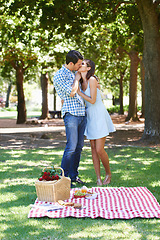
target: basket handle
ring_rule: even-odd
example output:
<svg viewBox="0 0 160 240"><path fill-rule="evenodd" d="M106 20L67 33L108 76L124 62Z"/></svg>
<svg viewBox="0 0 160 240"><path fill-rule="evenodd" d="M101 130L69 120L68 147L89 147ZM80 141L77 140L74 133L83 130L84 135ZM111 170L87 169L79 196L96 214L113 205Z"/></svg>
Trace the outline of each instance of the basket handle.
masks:
<svg viewBox="0 0 160 240"><path fill-rule="evenodd" d="M62 177L64 177L64 170L60 167L53 167L56 169L60 169L62 172ZM44 171L46 169L53 169L50 167L46 167L42 170Z"/></svg>

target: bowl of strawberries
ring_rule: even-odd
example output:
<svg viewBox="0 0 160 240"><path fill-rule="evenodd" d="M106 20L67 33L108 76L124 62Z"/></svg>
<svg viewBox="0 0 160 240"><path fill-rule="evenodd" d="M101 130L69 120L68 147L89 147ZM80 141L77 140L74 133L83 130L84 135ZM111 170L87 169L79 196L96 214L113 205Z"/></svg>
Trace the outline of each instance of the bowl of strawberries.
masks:
<svg viewBox="0 0 160 240"><path fill-rule="evenodd" d="M54 168L54 166L52 167L48 167L43 169L41 175L38 180L41 181L45 181L43 180L47 181L51 181L58 180L60 178L60 174L57 169Z"/></svg>

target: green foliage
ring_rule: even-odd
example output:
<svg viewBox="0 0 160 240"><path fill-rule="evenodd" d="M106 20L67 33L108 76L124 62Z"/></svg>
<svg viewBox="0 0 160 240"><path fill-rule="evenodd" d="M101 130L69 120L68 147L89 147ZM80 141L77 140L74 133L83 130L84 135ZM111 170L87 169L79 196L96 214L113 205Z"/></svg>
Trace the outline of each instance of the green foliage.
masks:
<svg viewBox="0 0 160 240"><path fill-rule="evenodd" d="M107 110L110 114L119 113L120 109L120 106L118 105L117 105L107 108Z"/></svg>
<svg viewBox="0 0 160 240"><path fill-rule="evenodd" d="M115 13L116 3L110 4L103 1L102 5L97 11L95 15L93 13L93 23L91 19L89 26L88 24L86 31L77 38L75 38L80 50L84 53L85 58L89 58L96 62L96 73L104 84L103 84L107 89L111 91L113 95L119 95L119 82L122 77L123 79L123 89L125 96L129 91L129 84L130 74L129 70L130 66L130 60L128 56L129 52L134 49L135 50L142 52L143 35L142 26L140 22L140 17L136 6L132 4L120 4L118 9ZM98 3L94 2L90 12L94 12L95 4L98 8ZM106 21L103 17L107 11L108 21ZM140 23L137 28L137 23ZM131 10L133 10L134 16Z"/></svg>
<svg viewBox="0 0 160 240"><path fill-rule="evenodd" d="M107 110L110 114L119 113L120 111L120 105L117 105L107 108ZM130 106L126 105L123 107L124 111L128 112L129 107ZM137 106L137 111L141 111L141 106Z"/></svg>
<svg viewBox="0 0 160 240"><path fill-rule="evenodd" d="M0 7L3 17L0 23L0 27L2 34L0 38L0 45L6 60L13 64L14 59L18 65L24 65L25 69L25 81L37 79L39 77L35 72L49 72L51 77L58 68L60 68L65 61L65 56L68 51L73 48L79 50L83 53L85 58L89 58L96 62L96 73L99 77L103 86L113 93L113 95L119 95L119 80L123 74L123 86L124 94L128 94L129 78L129 59L125 53L133 48L139 51L142 51L143 34L142 27L137 7L134 1L126 4L115 1L108 2L103 0L97 1L85 1L57 0L51 1L47 0L29 1L12 1L2 0ZM121 48L121 54L116 50Z"/></svg>
<svg viewBox="0 0 160 240"><path fill-rule="evenodd" d="M63 218L59 219L39 218L27 218L30 208L30 204L33 204L36 198L35 183L39 174L44 167L53 165L60 166L63 150L58 148L52 149L28 149L24 150L8 149L1 149L0 166L1 170L0 175L0 239L13 240L11 239L22 240L48 239L52 240L57 239L98 239L105 240L106 238L111 240L120 239L128 240L129 239L135 240L148 239L160 239L159 227L160 219L146 219L136 218L128 220L119 219L109 220L99 218L95 219L85 218ZM160 151L156 149L130 147L130 148L121 147L119 148L113 148L105 148L109 156L112 175L112 181L109 187L134 187L143 186L148 188L156 198L159 203L160 201L159 163L160 155ZM86 187L90 187L96 186L96 177L93 166L90 148L85 147L82 156L79 169L80 175L86 182ZM105 172L101 165L101 173L105 178Z"/></svg>
<svg viewBox="0 0 160 240"><path fill-rule="evenodd" d="M14 107L2 108L0 109L1 113L1 118L6 119L6 118L11 119L16 119L17 115L17 106L15 105ZM31 105L28 106L27 104L27 117L30 118L37 118L35 117L39 118L41 114L41 110L40 107L38 107L34 105L34 107L29 106Z"/></svg>
<svg viewBox="0 0 160 240"><path fill-rule="evenodd" d="M3 54L3 58L4 62L8 62L9 63L16 69L18 67L22 67L24 70L31 66L35 65L37 61L37 56L30 50L26 50L26 52L22 51L21 49L11 48L9 50L5 50Z"/></svg>

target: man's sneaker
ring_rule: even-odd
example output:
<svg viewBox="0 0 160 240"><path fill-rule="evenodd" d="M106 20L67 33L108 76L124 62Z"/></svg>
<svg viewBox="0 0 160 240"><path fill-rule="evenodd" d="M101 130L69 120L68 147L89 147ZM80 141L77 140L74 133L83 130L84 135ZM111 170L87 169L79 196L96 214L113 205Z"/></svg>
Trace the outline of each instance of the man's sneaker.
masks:
<svg viewBox="0 0 160 240"><path fill-rule="evenodd" d="M71 188L75 188L76 187L72 182L71 184Z"/></svg>
<svg viewBox="0 0 160 240"><path fill-rule="evenodd" d="M84 182L77 176L75 181L74 182L81 184L85 184L85 182Z"/></svg>

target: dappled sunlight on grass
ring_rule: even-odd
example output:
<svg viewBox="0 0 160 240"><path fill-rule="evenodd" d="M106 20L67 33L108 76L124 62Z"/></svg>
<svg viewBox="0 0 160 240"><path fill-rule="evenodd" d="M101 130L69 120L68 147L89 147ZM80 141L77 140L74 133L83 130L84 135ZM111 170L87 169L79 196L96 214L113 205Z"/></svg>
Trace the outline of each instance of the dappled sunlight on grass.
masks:
<svg viewBox="0 0 160 240"><path fill-rule="evenodd" d="M63 152L63 150L61 151L54 152L54 155L63 155L64 150ZM49 152L48 151L47 156L52 155L53 155L53 152ZM46 154L46 153L45 152L45 154Z"/></svg>
<svg viewBox="0 0 160 240"><path fill-rule="evenodd" d="M19 199L18 198L15 194L16 193L12 193L11 192L7 193L3 193L3 197L0 197L0 202L5 202L10 201L8 202L15 200Z"/></svg>
<svg viewBox="0 0 160 240"><path fill-rule="evenodd" d="M106 224L96 224L92 223L92 229L89 227L83 228L79 231L77 231L68 236L70 237L68 238L75 239L80 239L88 237L90 239L113 239L127 239L125 238L127 235L128 239L140 239L142 236L137 230L135 226L131 226L129 222L127 223L122 220L122 222L118 222L113 224L114 225L108 224L106 227ZM106 233L107 231L106 238L104 237L104 233ZM123 228L123 232L122 230Z"/></svg>
<svg viewBox="0 0 160 240"><path fill-rule="evenodd" d="M43 228L47 230L55 229L56 230L60 230L61 227L57 225L54 225L54 227L50 224L46 225L43 225Z"/></svg>
<svg viewBox="0 0 160 240"><path fill-rule="evenodd" d="M90 146L86 146L86 144L83 148L83 152L86 150L90 150L91 152L91 150Z"/></svg>
<svg viewBox="0 0 160 240"><path fill-rule="evenodd" d="M1 150L0 163L0 215L0 239L17 239L15 240L28 239L32 240L39 239L108 239L130 239L134 240L149 239L158 239L160 236L158 225L160 224L160 219L147 219L115 220L80 218L50 219L46 218L36 219L26 219L30 208L30 204L33 204L36 198L35 182L44 167L53 165L60 166L63 153L63 149L58 148L56 149L45 149L7 150ZM145 148L118 148L106 148L109 157L112 174L112 180L108 187L127 187L146 186L154 195L159 203L160 201L160 186L159 173L160 165L159 161L160 157L160 151ZM91 187L96 186L96 176L93 165L90 147L85 147L82 153L79 170L80 177L85 181L87 187ZM101 170L102 180L105 176L104 166L101 163Z"/></svg>
<svg viewBox="0 0 160 240"><path fill-rule="evenodd" d="M12 167L6 166L0 171L2 172L9 171L7 170L12 169Z"/></svg>
<svg viewBox="0 0 160 240"><path fill-rule="evenodd" d="M146 165L150 165L156 161L153 159L145 159L147 160L142 160L143 164Z"/></svg>
<svg viewBox="0 0 160 240"><path fill-rule="evenodd" d="M116 164L121 164L121 162L119 161L112 160L111 164L113 165Z"/></svg>
<svg viewBox="0 0 160 240"><path fill-rule="evenodd" d="M127 180L127 181L132 179L132 176L128 175L130 174L126 174L122 176L121 179L122 180Z"/></svg>
<svg viewBox="0 0 160 240"><path fill-rule="evenodd" d="M21 172L25 172L31 170L28 168L29 169L26 168L22 169L22 166L21 168L16 170L17 173L18 171Z"/></svg>
<svg viewBox="0 0 160 240"><path fill-rule="evenodd" d="M125 157L122 153L121 155L116 155L113 157L118 158L124 158L122 159L127 158L131 157L131 155L125 155Z"/></svg>
<svg viewBox="0 0 160 240"><path fill-rule="evenodd" d="M25 185L23 184L28 185L32 185L35 180L35 178L27 179L29 178L17 178L13 179L5 179L3 183L7 185L8 183L9 186L13 186L19 184L20 185L21 184Z"/></svg>
<svg viewBox="0 0 160 240"><path fill-rule="evenodd" d="M156 180L158 181L153 181L150 185L153 187L160 187L160 180Z"/></svg>

